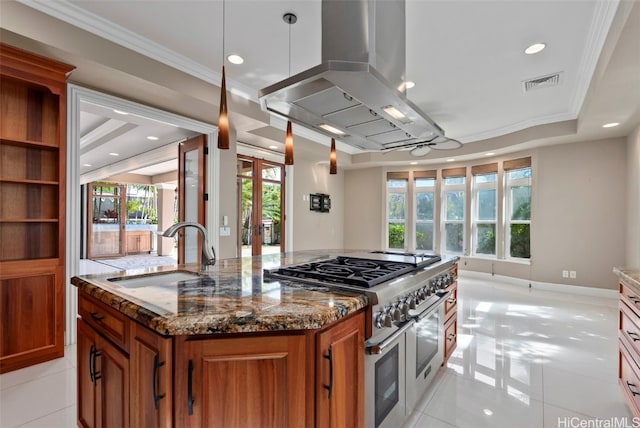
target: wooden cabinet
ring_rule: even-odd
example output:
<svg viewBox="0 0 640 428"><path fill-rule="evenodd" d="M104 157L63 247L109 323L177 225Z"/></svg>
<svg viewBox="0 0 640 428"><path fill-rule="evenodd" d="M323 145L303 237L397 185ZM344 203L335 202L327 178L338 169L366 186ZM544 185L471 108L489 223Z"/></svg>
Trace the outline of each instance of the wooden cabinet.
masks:
<svg viewBox="0 0 640 428"><path fill-rule="evenodd" d="M223 428L258 427L305 427L305 388L307 380L305 369L305 334L291 335L277 335L196 340L188 338L176 338L175 375L175 401L176 427L219 427Z"/></svg>
<svg viewBox="0 0 640 428"><path fill-rule="evenodd" d="M317 334L318 346L316 356L316 365L318 369L316 384L316 427L364 427L364 315L361 313Z"/></svg>
<svg viewBox="0 0 640 428"><path fill-rule="evenodd" d="M84 427L213 427L236 428L254 427L305 428L310 426L355 428L364 427L364 313L360 312L321 330L314 330L224 335L165 337L132 320L81 290L79 294L79 309L77 351L77 398L78 425Z"/></svg>
<svg viewBox="0 0 640 428"><path fill-rule="evenodd" d="M449 358L457 346L457 300L458 296L457 277L457 264L448 271L453 276L454 281L445 289L451 292L450 296L445 300L444 307L444 326L443 330L444 338L444 356L442 365L445 366Z"/></svg>
<svg viewBox="0 0 640 428"><path fill-rule="evenodd" d="M64 270L65 235L65 80L72 67L0 43L0 243L0 296L1 302L0 369L2 373L63 356L64 350Z"/></svg>
<svg viewBox="0 0 640 428"><path fill-rule="evenodd" d="M632 412L635 417L640 417L640 284L633 284L621 277L619 285L619 318L618 322L619 332L619 354L618 377L620 387Z"/></svg>
<svg viewBox="0 0 640 428"><path fill-rule="evenodd" d="M147 253L151 252L151 231L126 231L126 254L133 254L146 252Z"/></svg>
<svg viewBox="0 0 640 428"><path fill-rule="evenodd" d="M168 428L172 426L173 394L173 379L172 342L171 338L161 336L139 324L132 322L130 365L130 382L131 410L130 419L132 427L161 428Z"/></svg>
<svg viewBox="0 0 640 428"><path fill-rule="evenodd" d="M125 428L129 426L129 358L123 351L101 335L87 323L79 318L78 323L78 340L77 347L78 377L77 381L78 387L78 424L84 427L120 427Z"/></svg>

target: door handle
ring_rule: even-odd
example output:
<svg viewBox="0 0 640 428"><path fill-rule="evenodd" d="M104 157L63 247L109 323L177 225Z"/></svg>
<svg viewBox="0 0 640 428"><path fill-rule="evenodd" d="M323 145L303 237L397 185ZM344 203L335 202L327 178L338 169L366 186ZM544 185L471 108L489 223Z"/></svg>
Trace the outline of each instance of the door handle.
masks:
<svg viewBox="0 0 640 428"><path fill-rule="evenodd" d="M89 359L89 371L91 383L95 385L94 363L94 358L95 346L92 344L90 348Z"/></svg>
<svg viewBox="0 0 640 428"><path fill-rule="evenodd" d="M188 383L187 387L188 391L187 403L188 407L188 414L193 416L193 406L194 402L193 395L193 372L194 368L193 361L189 359L188 364Z"/></svg>
<svg viewBox="0 0 640 428"><path fill-rule="evenodd" d="M159 362L159 356L156 354L154 357L153 373L152 378L153 385L152 386L152 391L155 409L158 410L159 406L158 405L158 401L165 397L165 394L160 394L162 395L157 394L157 379L158 369L163 366L164 366L165 362Z"/></svg>
<svg viewBox="0 0 640 428"><path fill-rule="evenodd" d="M324 389L328 390L328 399L331 399L332 395L333 383L333 363L332 348L330 347L327 355L323 355L323 357L329 361L329 385L323 385Z"/></svg>

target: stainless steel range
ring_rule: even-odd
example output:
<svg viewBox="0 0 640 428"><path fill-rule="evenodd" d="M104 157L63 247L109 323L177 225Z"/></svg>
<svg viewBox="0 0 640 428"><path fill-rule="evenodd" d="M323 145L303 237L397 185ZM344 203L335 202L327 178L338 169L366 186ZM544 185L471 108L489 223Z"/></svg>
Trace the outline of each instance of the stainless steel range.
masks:
<svg viewBox="0 0 640 428"><path fill-rule="evenodd" d="M302 264L265 270L265 277L291 279L363 293L368 297L371 305L370 317L366 320L365 395L366 427L396 427L401 425L407 413L428 386L443 360L443 303L450 294L444 289L456 279L450 272L457 262L459 257L443 258L434 254L414 254L377 251L331 255L324 259Z"/></svg>

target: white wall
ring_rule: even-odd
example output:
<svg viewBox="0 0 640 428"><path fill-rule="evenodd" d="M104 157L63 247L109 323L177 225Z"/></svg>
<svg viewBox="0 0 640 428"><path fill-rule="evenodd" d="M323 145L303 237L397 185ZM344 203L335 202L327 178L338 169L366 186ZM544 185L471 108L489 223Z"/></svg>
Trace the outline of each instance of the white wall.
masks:
<svg viewBox="0 0 640 428"><path fill-rule="evenodd" d="M627 219L626 242L626 258L625 265L631 268L640 269L640 125L629 136L627 140Z"/></svg>
<svg viewBox="0 0 640 428"><path fill-rule="evenodd" d="M626 182L626 143L624 139L605 140L558 145L538 149L532 205L532 228L531 247L532 253L531 280L544 282L574 284L593 287L615 289L618 281L612 271L613 267L624 264L625 254ZM561 278L562 269L576 271L578 277L574 280Z"/></svg>
<svg viewBox="0 0 640 428"><path fill-rule="evenodd" d="M292 210L293 218L286 221L293 221L292 242L293 247L286 250L329 249L340 249L344 247L344 214L345 210L344 189L344 171L339 168L337 175L330 175L327 160L318 162L302 158L296 158L293 170L293 185L291 189L287 188L285 192L291 192ZM313 193L320 193L329 194L331 199L331 210L327 213L310 211L308 198L303 201L303 197Z"/></svg>
<svg viewBox="0 0 640 428"><path fill-rule="evenodd" d="M345 248L352 249L381 249L384 241L383 231L384 213L383 194L385 182L381 166L372 168L349 170L345 172L345 217L344 240Z"/></svg>

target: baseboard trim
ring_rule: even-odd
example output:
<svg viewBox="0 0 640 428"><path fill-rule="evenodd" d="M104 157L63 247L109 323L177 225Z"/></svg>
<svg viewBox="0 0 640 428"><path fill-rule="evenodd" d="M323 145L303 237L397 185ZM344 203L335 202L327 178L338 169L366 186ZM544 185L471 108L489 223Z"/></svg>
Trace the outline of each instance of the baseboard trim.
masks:
<svg viewBox="0 0 640 428"><path fill-rule="evenodd" d="M508 284L529 288L529 287L547 291L551 291L588 296L604 298L615 300L619 299L619 294L618 290L604 289L583 286L541 282L518 278L500 275L493 275L489 273L464 270L459 269L458 273L460 278L471 278L497 281Z"/></svg>

